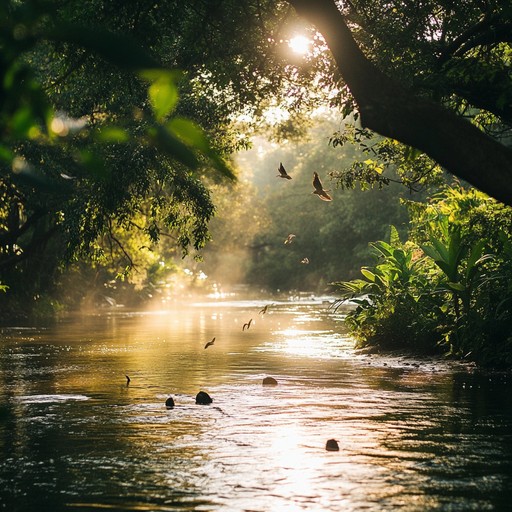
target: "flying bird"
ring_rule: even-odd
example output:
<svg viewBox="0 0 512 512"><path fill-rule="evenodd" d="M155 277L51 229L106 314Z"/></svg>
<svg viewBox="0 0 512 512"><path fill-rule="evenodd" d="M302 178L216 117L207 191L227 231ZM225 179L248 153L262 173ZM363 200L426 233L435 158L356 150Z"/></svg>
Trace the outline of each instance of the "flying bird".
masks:
<svg viewBox="0 0 512 512"><path fill-rule="evenodd" d="M292 178L286 171L282 163L280 163L280 165L278 169L279 173L277 176L278 177L290 180Z"/></svg>
<svg viewBox="0 0 512 512"><path fill-rule="evenodd" d="M251 319L250 318L249 322L248 322L243 325L243 329L241 330L245 331L245 329L249 330L250 327L253 320Z"/></svg>
<svg viewBox="0 0 512 512"><path fill-rule="evenodd" d="M296 236L295 234L289 234L286 239L285 238L284 244L291 244Z"/></svg>
<svg viewBox="0 0 512 512"><path fill-rule="evenodd" d="M204 348L205 349L206 349L210 346L214 345L214 343L216 338L214 337L211 341L207 342Z"/></svg>
<svg viewBox="0 0 512 512"><path fill-rule="evenodd" d="M125 375L125 376L127 380L126 386L127 384L127 386L129 385L131 380L129 376L127 375Z"/></svg>
<svg viewBox="0 0 512 512"><path fill-rule="evenodd" d="M333 199L332 198L323 187L318 175L315 171L314 173L313 178L313 185L315 189L312 193L319 196L319 198L325 201L330 201Z"/></svg>
<svg viewBox="0 0 512 512"><path fill-rule="evenodd" d="M259 312L259 314L265 315L264 314L266 313L269 306L269 304L265 305Z"/></svg>
<svg viewBox="0 0 512 512"><path fill-rule="evenodd" d="M309 264L310 262L308 258L306 257L302 259L301 262L303 264Z"/></svg>

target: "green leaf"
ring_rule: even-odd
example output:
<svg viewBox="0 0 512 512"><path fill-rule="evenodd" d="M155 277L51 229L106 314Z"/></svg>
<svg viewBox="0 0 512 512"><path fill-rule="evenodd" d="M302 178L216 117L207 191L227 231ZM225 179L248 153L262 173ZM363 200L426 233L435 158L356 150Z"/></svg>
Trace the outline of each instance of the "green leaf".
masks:
<svg viewBox="0 0 512 512"><path fill-rule="evenodd" d="M467 261L467 268L469 272L473 267L474 267L481 256L481 255L483 251L486 241L482 240L480 240L473 246L470 252L470 254Z"/></svg>
<svg viewBox="0 0 512 512"><path fill-rule="evenodd" d="M444 262L448 262L450 261L450 257L448 249L440 240L433 238L432 243L434 246L439 255L440 259L444 261Z"/></svg>
<svg viewBox="0 0 512 512"><path fill-rule="evenodd" d="M34 125L35 121L32 110L27 106L25 106L17 110L15 114L11 117L11 126L14 136L22 138L29 136L31 129Z"/></svg>
<svg viewBox="0 0 512 512"><path fill-rule="evenodd" d="M464 285L460 283L454 282L446 282L447 286L452 290L460 292L463 292L467 290L467 287Z"/></svg>
<svg viewBox="0 0 512 512"><path fill-rule="evenodd" d="M173 111L178 101L179 96L177 87L169 76L163 75L151 84L148 90L150 102L154 111L156 119L161 122Z"/></svg>
<svg viewBox="0 0 512 512"><path fill-rule="evenodd" d="M179 117L176 117L167 123L167 128L175 135L184 142L189 145L204 152L210 152L210 147L208 141L201 127L191 120Z"/></svg>
<svg viewBox="0 0 512 512"><path fill-rule="evenodd" d="M8 148L4 146L0 146L0 160L1 160L9 164L11 163L14 158L14 153Z"/></svg>
<svg viewBox="0 0 512 512"><path fill-rule="evenodd" d="M95 133L95 137L98 141L106 143L124 143L130 141L130 134L124 129L120 127L112 126L108 126L101 128Z"/></svg>
<svg viewBox="0 0 512 512"><path fill-rule="evenodd" d="M393 255L393 251L394 251L393 247L387 243L383 241L378 241L370 243L370 246L374 248L379 252L385 257L388 257Z"/></svg>
<svg viewBox="0 0 512 512"><path fill-rule="evenodd" d="M375 282L376 275L372 272L369 270L365 268L361 268L360 270L364 277L370 281L373 282Z"/></svg>
<svg viewBox="0 0 512 512"><path fill-rule="evenodd" d="M441 257L437 250L430 246L426 245L422 245L421 248L424 253L429 257L435 261L441 259Z"/></svg>
<svg viewBox="0 0 512 512"><path fill-rule="evenodd" d="M456 277L456 273L454 271L453 267L444 261L442 260L436 260L435 262L438 266L441 269L448 279L454 281Z"/></svg>
<svg viewBox="0 0 512 512"><path fill-rule="evenodd" d="M158 148L191 169L196 169L198 166L198 161L196 156L193 151L171 133L164 127L160 125L155 125L148 130L148 135L151 141L156 144Z"/></svg>
<svg viewBox="0 0 512 512"><path fill-rule="evenodd" d="M88 150L82 150L79 154L79 160L80 164L84 166L91 176L100 181L106 181L106 180L110 174L110 170L106 167L104 159L92 151Z"/></svg>

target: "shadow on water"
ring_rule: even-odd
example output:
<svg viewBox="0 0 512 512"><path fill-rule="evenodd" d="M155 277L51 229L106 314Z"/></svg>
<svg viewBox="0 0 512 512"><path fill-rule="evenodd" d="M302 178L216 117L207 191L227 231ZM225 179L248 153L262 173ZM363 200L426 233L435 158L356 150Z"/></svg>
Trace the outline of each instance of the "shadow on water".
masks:
<svg viewBox="0 0 512 512"><path fill-rule="evenodd" d="M247 302L191 304L181 310L143 313L127 312L78 318L46 329L3 329L0 339L0 509L12 511L53 510L252 511L467 510L510 510L512 463L512 387L508 374L487 374L440 360L356 354L340 323L327 313L324 306L313 301L277 304L264 315L259 314L262 304ZM195 405L195 394L202 388L215 399L210 406ZM325 442L332 437L339 442L339 452L325 451ZM278 387L264 387L261 380L269 374L277 379ZM164 403L171 394L176 407L167 410ZM205 343L215 337L215 344L205 349ZM241 330L251 317L250 330Z"/></svg>

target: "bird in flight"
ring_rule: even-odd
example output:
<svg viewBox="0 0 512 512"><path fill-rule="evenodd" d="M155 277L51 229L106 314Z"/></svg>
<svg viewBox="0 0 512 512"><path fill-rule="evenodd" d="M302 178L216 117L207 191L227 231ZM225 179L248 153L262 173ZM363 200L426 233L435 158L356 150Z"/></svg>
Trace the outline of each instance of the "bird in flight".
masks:
<svg viewBox="0 0 512 512"><path fill-rule="evenodd" d="M211 341L207 342L204 348L205 349L206 349L210 346L214 345L214 343L216 338L214 337Z"/></svg>
<svg viewBox="0 0 512 512"><path fill-rule="evenodd" d="M259 314L265 315L264 314L266 313L269 306L269 304L265 305L259 312Z"/></svg>
<svg viewBox="0 0 512 512"><path fill-rule="evenodd" d="M308 258L306 257L302 259L301 262L303 264L309 264L310 262Z"/></svg>
<svg viewBox="0 0 512 512"><path fill-rule="evenodd" d="M312 193L319 196L319 198L325 201L330 201L333 199L332 198L323 187L318 175L315 171L314 173L313 178L313 185L315 189Z"/></svg>
<svg viewBox="0 0 512 512"><path fill-rule="evenodd" d="M244 323L242 331L243 330L244 332L246 328L248 331L250 327L253 320L251 319L248 321L250 322Z"/></svg>
<svg viewBox="0 0 512 512"><path fill-rule="evenodd" d="M285 238L284 244L291 244L296 236L295 234L289 234L286 239Z"/></svg>
<svg viewBox="0 0 512 512"><path fill-rule="evenodd" d="M125 375L125 376L127 380L127 381L126 385L128 386L130 384L131 380L129 376L127 375Z"/></svg>
<svg viewBox="0 0 512 512"><path fill-rule="evenodd" d="M278 169L279 173L277 176L278 177L290 180L292 178L286 171L282 163L280 163L280 165Z"/></svg>

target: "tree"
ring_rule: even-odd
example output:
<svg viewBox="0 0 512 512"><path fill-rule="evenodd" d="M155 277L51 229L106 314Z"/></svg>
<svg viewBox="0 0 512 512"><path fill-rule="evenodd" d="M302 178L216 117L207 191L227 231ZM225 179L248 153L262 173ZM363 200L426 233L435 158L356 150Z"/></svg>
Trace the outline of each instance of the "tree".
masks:
<svg viewBox="0 0 512 512"><path fill-rule="evenodd" d="M423 151L449 171L505 203L512 204L512 149L492 138L460 116L445 108L442 103L452 94L459 96L470 107L488 112L493 115L493 123L510 123L511 81L507 71L512 35L512 8L499 2L426 2L418 9L411 9L408 3L370 2L347 1L340 10L334 0L289 0L299 14L315 24L329 46L340 73L357 103L363 126ZM409 66L407 81L393 79L377 64L390 64L394 59L404 60L407 55L412 59L428 57L427 66ZM369 51L385 48L385 59L379 59L376 52L372 60L364 54L349 28L349 22L356 31L366 31ZM424 85L427 80L431 88L430 94L418 94L419 85ZM486 75L482 77L481 68L487 69Z"/></svg>
<svg viewBox="0 0 512 512"><path fill-rule="evenodd" d="M14 2L1 8L0 42L3 49L0 65L2 92L0 107L0 193L3 200L0 209L0 279L13 293L36 300L53 284L55 273L64 260L87 256L97 258L120 251L122 255L121 270L133 267L133 259L115 232L118 227L143 231L149 243L158 241L162 229L173 232L177 245L186 251L191 244L198 250L208 239L207 224L214 210L209 194L199 178L208 166L233 179L232 173L211 145L198 124L177 110L179 74L165 67L129 35L118 34L104 28L74 24L72 17L51 17L46 5L31 1L23 5ZM74 67L62 69L58 58L52 59L62 49L65 54L71 47L82 56L82 65L90 56L96 72L89 81L90 89L77 82L65 88L62 83L73 75ZM95 89L106 81L110 84L109 102Z"/></svg>

